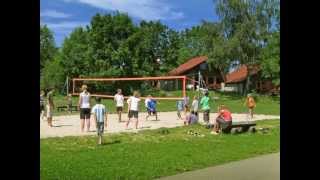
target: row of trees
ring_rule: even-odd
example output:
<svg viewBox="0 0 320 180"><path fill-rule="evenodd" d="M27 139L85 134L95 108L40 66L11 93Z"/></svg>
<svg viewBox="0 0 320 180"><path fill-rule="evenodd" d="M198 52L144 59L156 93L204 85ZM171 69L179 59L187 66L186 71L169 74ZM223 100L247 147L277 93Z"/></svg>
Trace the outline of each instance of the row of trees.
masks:
<svg viewBox="0 0 320 180"><path fill-rule="evenodd" d="M219 22L209 22L203 21L200 25L178 32L157 21L141 21L138 25L134 24L128 15L120 13L102 15L98 14L93 17L90 24L86 28L79 27L74 29L70 36L65 39L61 48L57 49L54 45L52 34L46 25L40 26L41 80L42 87L55 86L62 88L66 77L82 77L86 76L95 77L150 76L162 75L193 57L206 54L209 58L209 67L219 69L220 73L225 75L228 71L230 66L236 62L243 64L259 64L262 69L263 78L269 78L279 84L280 61L279 54L279 33L280 29L279 22L279 1L275 0L216 0L216 11L220 19ZM250 81L250 77L246 81L247 86Z"/></svg>

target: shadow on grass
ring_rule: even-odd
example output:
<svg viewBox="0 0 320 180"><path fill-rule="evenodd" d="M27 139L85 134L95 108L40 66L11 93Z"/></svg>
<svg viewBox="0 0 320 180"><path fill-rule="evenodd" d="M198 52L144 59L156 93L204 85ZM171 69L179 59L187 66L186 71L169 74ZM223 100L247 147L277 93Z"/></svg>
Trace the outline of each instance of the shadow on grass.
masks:
<svg viewBox="0 0 320 180"><path fill-rule="evenodd" d="M114 144L118 144L122 142L119 140L115 140L110 142L105 142L101 144L101 146L105 146Z"/></svg>

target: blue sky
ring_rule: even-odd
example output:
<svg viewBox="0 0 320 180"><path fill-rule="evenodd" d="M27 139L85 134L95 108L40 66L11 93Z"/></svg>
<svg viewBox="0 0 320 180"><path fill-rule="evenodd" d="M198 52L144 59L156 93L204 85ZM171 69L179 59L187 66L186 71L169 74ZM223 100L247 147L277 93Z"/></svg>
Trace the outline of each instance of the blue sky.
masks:
<svg viewBox="0 0 320 180"><path fill-rule="evenodd" d="M191 27L195 25L200 24L202 20L211 21L217 21L218 19L216 15L213 0L40 0L40 23L45 24L53 31L57 47L62 45L65 36L66 38L75 27L88 25L92 16L93 16L97 13L111 13L117 10L127 13L132 18L134 23L138 23L142 20L159 20L171 28L176 30L180 30Z"/></svg>

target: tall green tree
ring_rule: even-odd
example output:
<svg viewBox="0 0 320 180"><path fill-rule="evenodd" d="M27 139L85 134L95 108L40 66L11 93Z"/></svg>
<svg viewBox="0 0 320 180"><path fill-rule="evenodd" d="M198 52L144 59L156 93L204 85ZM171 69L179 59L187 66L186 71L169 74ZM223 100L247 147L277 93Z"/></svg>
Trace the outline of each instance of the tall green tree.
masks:
<svg viewBox="0 0 320 180"><path fill-rule="evenodd" d="M90 61L92 58L89 54L89 36L88 31L81 27L78 27L73 30L69 36L64 41L61 50L61 62L60 60L61 65L64 69L64 73L66 76L73 77L85 76L89 74L91 72Z"/></svg>
<svg viewBox="0 0 320 180"><path fill-rule="evenodd" d="M45 25L40 25L40 74L41 76L41 72L45 65L48 61L52 61L54 57L56 52L57 52L57 48L56 48L52 31Z"/></svg>
<svg viewBox="0 0 320 180"><path fill-rule="evenodd" d="M223 29L224 35L228 41L232 41L231 45L233 46L232 56L242 64L248 65L248 67L253 64L261 64L261 55L263 46L265 46L269 28L272 23L272 18L269 17L274 14L270 13L274 7L267 3L270 1L261 0L263 1L253 0L255 1L239 0L218 0L216 9L218 14L220 18ZM250 83L251 73L249 68L249 73L244 85L244 89L243 94L247 93L250 89ZM275 5L276 3L272 4Z"/></svg>

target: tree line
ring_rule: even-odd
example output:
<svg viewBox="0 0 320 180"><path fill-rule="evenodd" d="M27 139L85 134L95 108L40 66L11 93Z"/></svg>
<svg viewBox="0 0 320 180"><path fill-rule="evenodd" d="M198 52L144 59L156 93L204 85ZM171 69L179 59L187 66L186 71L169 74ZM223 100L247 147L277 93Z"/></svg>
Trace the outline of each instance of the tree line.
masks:
<svg viewBox="0 0 320 180"><path fill-rule="evenodd" d="M117 12L112 14L97 14L92 17L90 24L85 27L76 27L64 41L60 48L55 47L52 31L45 25L40 25L40 80L42 89L53 85L62 91L66 77L119 77L158 76L163 75L193 57L201 55L205 55L209 57L208 63L210 68L218 69L222 75L226 75L231 65L238 63L247 65L256 64L260 65L262 78L272 79L275 84L280 84L280 17L279 0L215 0L215 8L220 21L212 22L204 21L199 25L180 31L173 30L159 21L142 21L136 25L127 14ZM246 86L250 81L250 76L246 80Z"/></svg>

